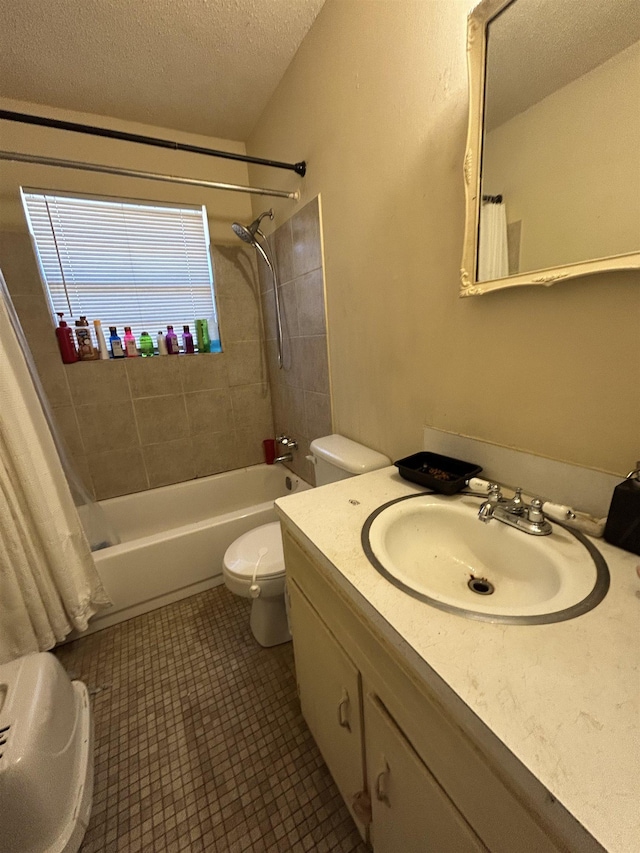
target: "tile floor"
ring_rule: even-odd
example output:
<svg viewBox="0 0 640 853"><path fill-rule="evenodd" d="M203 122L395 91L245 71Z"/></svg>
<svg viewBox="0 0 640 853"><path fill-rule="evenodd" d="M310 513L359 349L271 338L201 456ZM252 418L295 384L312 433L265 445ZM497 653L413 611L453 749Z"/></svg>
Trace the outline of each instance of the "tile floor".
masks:
<svg viewBox="0 0 640 853"><path fill-rule="evenodd" d="M80 853L207 851L332 851L366 853L367 848L362 842L301 715L297 698L291 644L263 650L253 639L248 626L249 602L231 594L222 586L60 647L55 653L72 677L82 679L92 692L95 726L95 781L93 813Z"/></svg>

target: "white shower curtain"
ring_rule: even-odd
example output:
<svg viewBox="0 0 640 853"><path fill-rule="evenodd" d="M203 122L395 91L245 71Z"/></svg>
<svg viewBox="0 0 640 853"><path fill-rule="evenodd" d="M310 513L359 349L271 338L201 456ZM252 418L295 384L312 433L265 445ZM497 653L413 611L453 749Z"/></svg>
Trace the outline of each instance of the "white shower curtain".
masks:
<svg viewBox="0 0 640 853"><path fill-rule="evenodd" d="M99 578L62 469L57 452L9 317L9 312L4 299L0 298L0 664L27 653L49 649L68 635L72 629L86 630L89 618L100 608L110 603Z"/></svg>
<svg viewBox="0 0 640 853"><path fill-rule="evenodd" d="M479 230L479 246L478 281L488 281L505 277L509 275L508 262L506 204L489 202L481 204Z"/></svg>

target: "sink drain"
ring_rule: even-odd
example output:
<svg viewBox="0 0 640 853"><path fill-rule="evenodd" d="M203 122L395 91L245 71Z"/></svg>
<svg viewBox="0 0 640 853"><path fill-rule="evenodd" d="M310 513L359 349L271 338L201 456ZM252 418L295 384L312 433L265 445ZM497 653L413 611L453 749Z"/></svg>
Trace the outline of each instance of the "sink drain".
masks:
<svg viewBox="0 0 640 853"><path fill-rule="evenodd" d="M477 578L472 576L468 582L468 586L471 590L473 592L480 595L490 595L495 591L495 587L491 582L484 578Z"/></svg>

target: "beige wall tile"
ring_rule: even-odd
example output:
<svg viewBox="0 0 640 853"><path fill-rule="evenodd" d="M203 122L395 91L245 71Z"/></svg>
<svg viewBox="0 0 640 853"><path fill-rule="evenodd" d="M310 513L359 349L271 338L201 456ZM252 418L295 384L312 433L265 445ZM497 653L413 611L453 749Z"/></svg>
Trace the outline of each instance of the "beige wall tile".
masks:
<svg viewBox="0 0 640 853"><path fill-rule="evenodd" d="M33 251L30 237L25 225L25 231L0 231L0 266L13 299L19 294L30 294L37 295L46 304L43 286L40 277L37 262Z"/></svg>
<svg viewBox="0 0 640 853"><path fill-rule="evenodd" d="M77 421L75 407L71 405L56 407L53 411L54 420L66 447L71 456L75 457L84 455L84 447Z"/></svg>
<svg viewBox="0 0 640 853"><path fill-rule="evenodd" d="M93 482L89 466L87 457L84 455L80 456L76 456L71 459L71 463L75 472L79 477L82 484L91 498L96 499Z"/></svg>
<svg viewBox="0 0 640 853"><path fill-rule="evenodd" d="M177 360L182 381L182 386L185 393L189 392L224 388L228 386L227 366L229 361L229 355L226 353L197 354L193 356L180 356Z"/></svg>
<svg viewBox="0 0 640 853"><path fill-rule="evenodd" d="M315 337L307 337L298 339L302 342L302 357L303 387L308 390L329 394L328 361L325 335Z"/></svg>
<svg viewBox="0 0 640 853"><path fill-rule="evenodd" d="M295 276L299 276L321 267L322 261L318 200L317 196L291 218L293 247L293 272Z"/></svg>
<svg viewBox="0 0 640 853"><path fill-rule="evenodd" d="M309 391L304 391L305 426L304 434L310 441L316 438L332 434L332 425L330 399L330 395Z"/></svg>
<svg viewBox="0 0 640 853"><path fill-rule="evenodd" d="M275 430L276 434L284 433L296 439L306 435L306 428L305 405L304 391L302 389L285 386L280 399L280 405L275 422L276 429Z"/></svg>
<svg viewBox="0 0 640 853"><path fill-rule="evenodd" d="M144 490L148 488L148 482L140 448L136 447L95 454L88 459L88 464L92 479L96 497L99 500Z"/></svg>
<svg viewBox="0 0 640 853"><path fill-rule="evenodd" d="M264 336L265 340L274 340L276 337L276 319L274 295L273 287L261 294L261 302Z"/></svg>
<svg viewBox="0 0 640 853"><path fill-rule="evenodd" d="M293 337L299 334L298 314L295 281L291 281L284 284L279 287L279 295L281 314L281 318L283 333L284 337Z"/></svg>
<svg viewBox="0 0 640 853"><path fill-rule="evenodd" d="M257 433L255 429L237 430L235 436L237 460L238 467L249 466L265 462L262 441L273 436Z"/></svg>
<svg viewBox="0 0 640 853"><path fill-rule="evenodd" d="M294 276L292 231L291 218L277 228L273 236L273 243L275 250L278 277L281 284L290 281Z"/></svg>
<svg viewBox="0 0 640 853"><path fill-rule="evenodd" d="M306 355L303 338L295 337L285 339L285 353L284 366L280 376L280 381L289 386L301 388L304 384L304 359Z"/></svg>
<svg viewBox="0 0 640 853"><path fill-rule="evenodd" d="M55 325L44 294L40 291L35 293L31 292L11 294L13 304L25 332L30 338L40 338L44 337L55 340Z"/></svg>
<svg viewBox="0 0 640 853"><path fill-rule="evenodd" d="M233 420L230 393L229 389L221 389L187 393L185 397L189 428L191 436L221 432L227 432L233 430Z"/></svg>
<svg viewBox="0 0 640 853"><path fill-rule="evenodd" d="M230 341L259 339L260 335L259 286L256 269L255 250L240 243L238 247L232 246L218 246L212 247L217 302L219 313L221 336L223 348Z"/></svg>
<svg viewBox="0 0 640 853"><path fill-rule="evenodd" d="M257 431L263 433L265 437L271 435L273 430L273 416L271 406L271 400L268 385L264 384L240 386L231 389L231 396L235 430L245 430L249 425Z"/></svg>
<svg viewBox="0 0 640 853"><path fill-rule="evenodd" d="M323 275L322 269L317 269L296 279L295 283L297 304L297 312L300 336L321 335L326 333Z"/></svg>
<svg viewBox="0 0 640 853"><path fill-rule="evenodd" d="M235 469L239 465L237 450L235 433L231 431L219 432L203 433L193 436L192 440L195 469L197 478Z"/></svg>
<svg viewBox="0 0 640 853"><path fill-rule="evenodd" d="M230 386L263 383L267 381L267 366L262 343L259 341L232 342L227 346L228 366L228 378Z"/></svg>
<svg viewBox="0 0 640 853"><path fill-rule="evenodd" d="M138 432L141 446L187 438L189 434L189 428L184 395L165 395L167 396L139 398L133 402Z"/></svg>
<svg viewBox="0 0 640 853"><path fill-rule="evenodd" d="M264 260L261 255L257 254L256 256L259 282L261 292L268 290L273 288L273 279L271 271ZM273 239L269 238L268 244L272 257L275 257L275 253L273 247Z"/></svg>
<svg viewBox="0 0 640 853"><path fill-rule="evenodd" d="M315 486L315 467L306 458L310 453L310 447L309 442L303 438L299 440L297 451L293 451L293 462L286 463L286 467L311 485Z"/></svg>
<svg viewBox="0 0 640 853"><path fill-rule="evenodd" d="M191 479L196 476L196 470L193 450L190 438L183 438L146 446L142 448L143 458L150 487L154 488Z"/></svg>
<svg viewBox="0 0 640 853"><path fill-rule="evenodd" d="M126 359L111 359L88 362L79 362L65 367L73 401L76 406L81 406L91 404L118 404L131 398L125 363Z"/></svg>
<svg viewBox="0 0 640 853"><path fill-rule="evenodd" d="M72 400L66 373L65 367L59 359L59 354L54 353L52 357L47 357L43 354L38 356L36 363L37 368L40 379L50 404L53 407L68 405L72 403Z"/></svg>
<svg viewBox="0 0 640 853"><path fill-rule="evenodd" d="M182 392L182 379L179 361L183 361L183 356L173 357L154 356L150 358L148 357L128 358L124 360L132 398L150 397L171 394L178 394Z"/></svg>
<svg viewBox="0 0 640 853"><path fill-rule="evenodd" d="M76 412L78 423L86 453L89 458L93 454L100 454L110 451L131 448L138 445L138 437L132 404L129 400L116 405L100 403L92 405L77 406Z"/></svg>
<svg viewBox="0 0 640 853"><path fill-rule="evenodd" d="M251 292L241 288L236 294L222 294L219 301L221 336L223 351L228 342L259 339L259 334L261 318L258 297Z"/></svg>

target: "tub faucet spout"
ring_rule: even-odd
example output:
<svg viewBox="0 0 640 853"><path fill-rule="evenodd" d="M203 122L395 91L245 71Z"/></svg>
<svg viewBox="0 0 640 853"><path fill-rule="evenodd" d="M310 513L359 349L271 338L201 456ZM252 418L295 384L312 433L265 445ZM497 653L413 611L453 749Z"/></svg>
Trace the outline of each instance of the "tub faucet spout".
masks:
<svg viewBox="0 0 640 853"><path fill-rule="evenodd" d="M273 463L280 463L289 462L293 461L293 453L288 452L274 458Z"/></svg>

